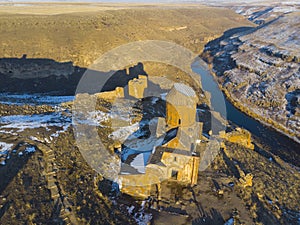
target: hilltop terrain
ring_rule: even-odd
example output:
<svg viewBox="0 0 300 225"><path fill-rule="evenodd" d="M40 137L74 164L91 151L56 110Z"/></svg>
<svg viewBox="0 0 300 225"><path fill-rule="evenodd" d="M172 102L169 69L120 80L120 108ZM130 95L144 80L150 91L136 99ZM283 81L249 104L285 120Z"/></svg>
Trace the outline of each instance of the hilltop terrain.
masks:
<svg viewBox="0 0 300 225"><path fill-rule="evenodd" d="M75 93L76 85L87 67L103 54L121 45L135 41L150 40L160 40L174 42L188 48L196 54L200 53L207 42L221 35L225 30L242 25L251 26L252 24L228 9L221 9L195 5L154 5L122 4L118 5L98 4L94 5L84 4L37 4L33 5L12 6L6 5L0 9L0 30L1 34L0 41L0 89L6 92L47 92L54 91L66 95ZM166 65L154 66L150 63L145 62L144 65L148 73L152 75L162 75L171 74L175 77L182 72L177 69L171 71Z"/></svg>
<svg viewBox="0 0 300 225"><path fill-rule="evenodd" d="M89 11L83 7L82 12L80 7L77 8L78 12L68 12L70 5L61 5L58 10L59 14L52 14L55 9L50 8L49 12L44 9L48 6L41 6L39 9L40 14L31 14L32 7L28 6L20 7L18 12L15 12L14 8L6 8L6 13L0 13L0 30L1 34L0 41L2 44L0 48L0 58L22 57L26 53L28 58L44 58L51 59L61 62L70 61L77 66L86 67L104 53L118 46L129 42L143 40L168 40L184 46L196 53L200 53L207 42L221 35L225 30L242 25L246 25L251 26L251 23L246 21L240 16L227 9L210 8L205 6L185 7L176 6L168 7L156 7L128 6L121 10L115 10L119 8L101 6L95 9ZM64 13L64 8L67 13Z"/></svg>

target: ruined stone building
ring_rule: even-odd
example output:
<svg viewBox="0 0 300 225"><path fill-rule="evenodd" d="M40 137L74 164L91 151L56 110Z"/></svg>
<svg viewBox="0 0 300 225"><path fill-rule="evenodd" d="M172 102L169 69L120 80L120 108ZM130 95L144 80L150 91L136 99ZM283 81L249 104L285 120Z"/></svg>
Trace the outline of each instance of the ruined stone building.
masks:
<svg viewBox="0 0 300 225"><path fill-rule="evenodd" d="M230 132L226 133L225 131L222 131L219 133L219 137L227 141L234 143L236 143L250 149L254 149L254 146L251 141L251 133L248 131L244 129L240 128L236 128L236 129Z"/></svg>
<svg viewBox="0 0 300 225"><path fill-rule="evenodd" d="M138 77L131 80L129 80L128 85L125 87L116 87L114 90L110 91L106 91L94 94L99 98L100 98L108 100L113 100L116 98L132 97L135 98L139 99L143 98L145 89L148 87L148 83L147 76L143 75L138 75Z"/></svg>
<svg viewBox="0 0 300 225"><path fill-rule="evenodd" d="M147 88L147 76L143 75L139 75L137 80L135 77L134 79L129 81L128 86L128 92L129 96L140 99L143 98L145 89Z"/></svg>
<svg viewBox="0 0 300 225"><path fill-rule="evenodd" d="M195 131L199 135L199 123L196 123L196 119L197 97L193 89L188 86L179 83L175 83L173 87L170 91L166 97L166 122L168 130L175 128L177 129L177 135L165 145L170 148L176 148L188 151L195 151L195 143L199 136L196 137L194 133Z"/></svg>
<svg viewBox="0 0 300 225"><path fill-rule="evenodd" d="M136 139L134 145L132 152L121 165L121 170L118 182L120 186L120 190L124 193L137 197L145 198L149 196L154 192L159 192L161 182L168 180L180 182L189 185L193 185L197 183L198 171L200 157L196 150L196 144L199 139L202 132L202 124L196 121L196 114L197 98L196 94L192 88L180 83L175 83L169 92L166 97L166 118L157 118L156 123L156 134L145 140ZM147 87L144 82L148 80L140 76L138 80L133 80L130 84L130 95L136 97L141 97L141 90ZM123 145L131 146L127 142Z"/></svg>

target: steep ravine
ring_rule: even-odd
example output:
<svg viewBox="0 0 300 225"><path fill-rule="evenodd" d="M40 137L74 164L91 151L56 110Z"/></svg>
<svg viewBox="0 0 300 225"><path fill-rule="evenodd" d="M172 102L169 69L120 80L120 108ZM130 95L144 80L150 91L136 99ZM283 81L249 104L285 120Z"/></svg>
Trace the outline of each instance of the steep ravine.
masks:
<svg viewBox="0 0 300 225"><path fill-rule="evenodd" d="M220 85L227 97L233 102L235 106L254 118L259 120L286 134L299 142L300 134L300 80L299 45L299 13L295 12L289 14L283 15L267 23L256 28L244 28L227 31L222 37L207 44L205 49L202 55L205 60L210 63Z"/></svg>

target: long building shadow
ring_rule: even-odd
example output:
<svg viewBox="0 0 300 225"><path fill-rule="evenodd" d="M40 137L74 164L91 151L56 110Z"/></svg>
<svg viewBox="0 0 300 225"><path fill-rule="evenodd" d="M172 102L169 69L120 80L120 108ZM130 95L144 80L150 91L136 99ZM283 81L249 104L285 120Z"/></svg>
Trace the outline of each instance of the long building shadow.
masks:
<svg viewBox="0 0 300 225"><path fill-rule="evenodd" d="M62 95L72 95L75 93L76 87L86 68L81 68L73 65L72 62L60 63L51 59L26 58L24 55L22 58L0 58L0 92L23 93L50 93Z"/></svg>
<svg viewBox="0 0 300 225"><path fill-rule="evenodd" d="M76 93L77 87L81 79L87 71L96 75L95 78L105 75L112 75L106 80L105 84L101 84L101 88L99 91L99 80L94 84L93 82L89 83L89 93L104 91L109 91L113 90L117 87L123 87L127 85L128 81L138 77L138 75L146 75L142 62L126 69L115 71L111 71L108 73L104 73L100 71L94 71L87 68L76 66L71 62L58 62L52 59L42 58L27 58L25 54L20 58L0 58L0 93L39 93L46 93L52 95L73 95Z"/></svg>

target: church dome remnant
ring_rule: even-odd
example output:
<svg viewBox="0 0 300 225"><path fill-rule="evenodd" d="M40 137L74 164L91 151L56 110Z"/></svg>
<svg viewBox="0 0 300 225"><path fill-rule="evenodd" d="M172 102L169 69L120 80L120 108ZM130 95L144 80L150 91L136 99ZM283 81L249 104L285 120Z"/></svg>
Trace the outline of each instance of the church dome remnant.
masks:
<svg viewBox="0 0 300 225"><path fill-rule="evenodd" d="M184 84L180 83L175 83L173 87L167 95L166 98L166 119L167 125L171 128L180 126L187 127L191 126L195 123L196 119L196 111L198 98L194 90L190 87Z"/></svg>

